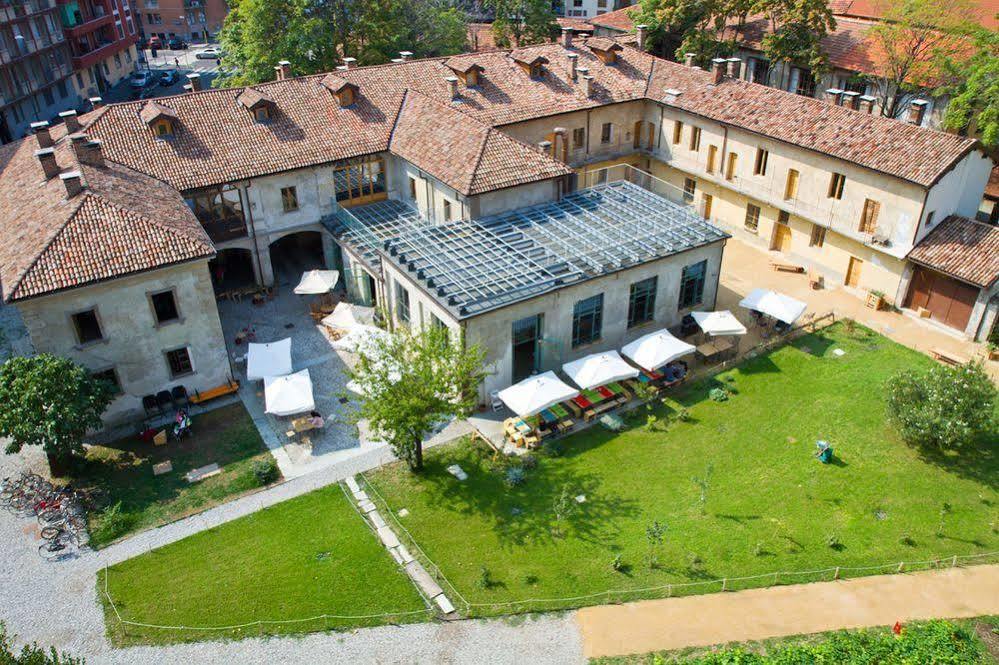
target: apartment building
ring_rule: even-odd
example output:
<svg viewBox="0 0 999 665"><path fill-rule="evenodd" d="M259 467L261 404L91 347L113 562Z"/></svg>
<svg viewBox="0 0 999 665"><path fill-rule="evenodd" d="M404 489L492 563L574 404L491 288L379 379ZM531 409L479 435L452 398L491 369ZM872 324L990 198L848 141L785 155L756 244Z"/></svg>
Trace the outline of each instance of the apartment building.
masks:
<svg viewBox="0 0 999 665"><path fill-rule="evenodd" d="M166 184L174 207L185 204L211 242L214 255L201 255L216 286L235 279L267 285L305 264L341 269L351 300L384 307L397 325L442 326L485 347L490 371L481 394L596 350L619 347L652 326L677 326L686 312L713 308L725 244L733 235L821 273L828 288L883 291L897 306L927 310L943 324L978 337L996 320L998 260L989 226L970 228L992 166L976 141L746 82L734 62L716 62L711 71L675 64L606 38L577 39L570 28L558 43L420 60L357 68L350 59L337 72L295 78L287 62L277 63L275 81L245 88L204 90L194 74L191 94L104 106L82 117L79 135L58 141L99 143L106 167ZM0 238L20 234L14 219L0 226ZM4 168L0 189L22 186ZM18 303L9 278L2 281L5 299ZM32 206L19 214L46 217L53 212ZM113 293L118 274L99 281ZM198 289L211 296L203 271Z"/></svg>
<svg viewBox="0 0 999 665"><path fill-rule="evenodd" d="M22 2L3 2L0 6L0 143L7 143L26 134L31 123L39 119L53 118L59 112L75 105L79 100L71 76L73 69L70 50L61 25L55 0L29 0Z"/></svg>
<svg viewBox="0 0 999 665"><path fill-rule="evenodd" d="M71 51L74 80L78 92L83 99L100 95L109 88L118 84L135 70L137 58L136 45L138 38L138 30L129 0L57 0L61 22Z"/></svg>
<svg viewBox="0 0 999 665"><path fill-rule="evenodd" d="M225 0L136 0L136 11L140 19L140 33L145 38L156 36L163 40L176 37L189 42L207 42L215 38L221 29L229 8Z"/></svg>

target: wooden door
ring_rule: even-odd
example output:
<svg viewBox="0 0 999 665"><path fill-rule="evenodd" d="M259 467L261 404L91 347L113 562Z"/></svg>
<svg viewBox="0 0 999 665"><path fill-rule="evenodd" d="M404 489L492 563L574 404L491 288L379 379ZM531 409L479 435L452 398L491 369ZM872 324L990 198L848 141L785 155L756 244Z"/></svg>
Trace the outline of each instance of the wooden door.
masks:
<svg viewBox="0 0 999 665"><path fill-rule="evenodd" d="M703 218L710 220L713 201L713 197L708 194L704 193L702 194L703 210Z"/></svg>
<svg viewBox="0 0 999 665"><path fill-rule="evenodd" d="M787 224L777 223L774 226L774 234L771 249L786 253L791 251L791 242L792 236L790 227Z"/></svg>
<svg viewBox="0 0 999 665"><path fill-rule="evenodd" d="M977 288L926 268L919 267L915 270L906 300L906 306L914 309L922 307L930 311L932 319L959 330L966 328L979 292Z"/></svg>
<svg viewBox="0 0 999 665"><path fill-rule="evenodd" d="M846 286L857 287L859 284L863 261L854 257L850 257L848 268L845 281Z"/></svg>

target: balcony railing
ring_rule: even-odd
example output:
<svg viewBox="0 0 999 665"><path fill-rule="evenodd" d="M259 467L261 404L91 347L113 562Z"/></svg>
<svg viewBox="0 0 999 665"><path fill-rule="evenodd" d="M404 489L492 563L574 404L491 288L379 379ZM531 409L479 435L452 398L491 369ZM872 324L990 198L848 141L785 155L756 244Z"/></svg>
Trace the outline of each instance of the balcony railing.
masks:
<svg viewBox="0 0 999 665"><path fill-rule="evenodd" d="M646 189L671 202L687 209L709 222L710 220L704 213L704 205L703 200L673 185L629 164L619 164L587 172L578 184L580 189L589 188L610 182L625 180Z"/></svg>

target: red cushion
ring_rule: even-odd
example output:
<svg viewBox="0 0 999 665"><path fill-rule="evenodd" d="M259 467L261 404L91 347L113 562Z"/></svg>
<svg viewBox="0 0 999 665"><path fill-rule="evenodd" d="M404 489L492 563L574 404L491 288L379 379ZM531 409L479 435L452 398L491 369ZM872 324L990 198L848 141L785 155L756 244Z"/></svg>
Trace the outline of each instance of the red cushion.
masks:
<svg viewBox="0 0 999 665"><path fill-rule="evenodd" d="M614 393L606 387L602 386L595 389L605 398L610 398L614 397Z"/></svg>
<svg viewBox="0 0 999 665"><path fill-rule="evenodd" d="M580 407L584 409L588 408L592 406L591 402L581 395L573 398L572 401Z"/></svg>

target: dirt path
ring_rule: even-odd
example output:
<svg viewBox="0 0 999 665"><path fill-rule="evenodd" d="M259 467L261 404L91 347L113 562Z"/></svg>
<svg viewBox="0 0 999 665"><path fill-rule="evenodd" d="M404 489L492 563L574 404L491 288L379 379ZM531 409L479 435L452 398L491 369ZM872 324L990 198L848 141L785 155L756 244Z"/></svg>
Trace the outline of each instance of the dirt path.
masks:
<svg viewBox="0 0 999 665"><path fill-rule="evenodd" d="M706 646L732 641L757 640L840 629L890 625L899 620L972 617L999 613L999 565L979 566L909 574L868 577L845 581L797 585L587 608L579 610L576 617L582 635L584 654L587 658L642 653L694 646Z"/></svg>

